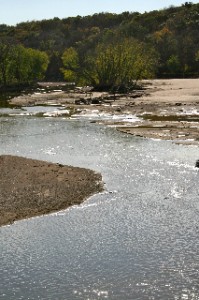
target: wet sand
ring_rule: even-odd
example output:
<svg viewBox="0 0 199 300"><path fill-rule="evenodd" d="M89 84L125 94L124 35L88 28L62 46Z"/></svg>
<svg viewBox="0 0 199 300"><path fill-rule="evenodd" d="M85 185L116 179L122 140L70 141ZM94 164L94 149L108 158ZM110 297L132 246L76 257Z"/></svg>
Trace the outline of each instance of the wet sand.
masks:
<svg viewBox="0 0 199 300"><path fill-rule="evenodd" d="M103 190L102 178L101 175L92 171L87 169L68 166L30 159L21 157L2 155L0 158L0 166L1 170L0 175L0 226L12 223L17 220L50 213L64 209L72 205L77 205L81 203L87 198L92 195Z"/></svg>

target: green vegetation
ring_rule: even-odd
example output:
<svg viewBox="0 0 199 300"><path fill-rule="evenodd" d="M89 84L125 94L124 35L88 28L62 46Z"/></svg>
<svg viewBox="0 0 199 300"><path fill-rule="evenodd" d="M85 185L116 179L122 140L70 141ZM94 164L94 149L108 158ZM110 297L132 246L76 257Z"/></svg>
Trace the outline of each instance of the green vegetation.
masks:
<svg viewBox="0 0 199 300"><path fill-rule="evenodd" d="M66 49L62 57L64 67L62 70L65 80L70 81L74 81L80 84L84 84L91 85L100 90L106 89L125 88L131 88L138 79L150 77L154 75L156 63L157 63L155 52L144 44L132 39L120 39L107 43L102 43L98 44L92 53L87 53L82 60L80 52L79 56L77 52L73 47Z"/></svg>
<svg viewBox="0 0 199 300"><path fill-rule="evenodd" d="M0 25L0 85L31 83L38 80L57 81L65 80L87 85L92 85L98 88L111 88L124 86L130 88L139 78L148 78L154 76L158 78L168 78L199 77L199 5L186 2L178 8L173 6L157 11L152 11L148 13L126 12L120 14L102 13L84 17L79 16L63 19L55 18L51 20L34 21L21 23L14 26Z"/></svg>
<svg viewBox="0 0 199 300"><path fill-rule="evenodd" d="M48 64L48 57L46 53L41 51L29 48L25 48L24 46L20 45L14 45L6 43L1 42L0 45L0 84L4 86L11 85L16 85L29 84L33 83L38 80L42 80L44 78L45 74Z"/></svg>

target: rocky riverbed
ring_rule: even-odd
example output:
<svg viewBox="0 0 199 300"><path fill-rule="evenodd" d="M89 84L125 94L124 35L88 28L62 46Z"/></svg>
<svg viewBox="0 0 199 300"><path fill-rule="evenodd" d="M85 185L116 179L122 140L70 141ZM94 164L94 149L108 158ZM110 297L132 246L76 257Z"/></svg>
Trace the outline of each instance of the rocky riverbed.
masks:
<svg viewBox="0 0 199 300"><path fill-rule="evenodd" d="M62 113L69 111L68 116L78 113L85 114L89 112L107 113L111 116L127 115L127 120L121 120L110 118L106 118L103 122L104 124L116 126L118 130L135 135L150 138L172 140L177 143L195 144L199 145L199 79L166 79L164 80L149 80L141 82L143 89L126 94L119 94L99 93L93 92L88 89L79 88L74 91L70 91L66 92L59 90L49 93L35 93L31 95L26 95L14 98L9 103L15 106L54 105L62 105ZM128 115L136 115L140 119L133 123L128 120ZM63 114L59 112L56 116L60 116Z"/></svg>
<svg viewBox="0 0 199 300"><path fill-rule="evenodd" d="M99 116L103 114L107 116L106 118L92 118L92 122L99 122L111 126L115 126L119 131L138 136L157 139L171 140L176 143L185 144L199 145L199 79L173 79L171 80L155 80L142 82L143 89L135 92L123 95L114 95L103 93L94 93L81 89L71 92L66 92L57 90L49 93L37 93L16 97L9 101L11 105L17 108L22 107L30 107L40 105L52 105L61 106L61 109L55 112L41 114L45 117L62 116L71 117L77 115L85 116L89 113L94 113ZM24 158L8 156L0 156L0 163L1 168L0 181L0 225L8 224L20 219L52 212L66 208L71 205L81 203L84 199L92 194L102 190L101 176L89 170L53 164ZM132 120L132 116L138 117Z"/></svg>

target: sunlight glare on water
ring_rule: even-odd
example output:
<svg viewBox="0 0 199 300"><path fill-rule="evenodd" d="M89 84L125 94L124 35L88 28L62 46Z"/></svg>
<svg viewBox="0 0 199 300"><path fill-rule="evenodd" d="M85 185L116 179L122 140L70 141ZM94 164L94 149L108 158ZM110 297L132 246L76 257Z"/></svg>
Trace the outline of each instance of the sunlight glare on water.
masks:
<svg viewBox="0 0 199 300"><path fill-rule="evenodd" d="M120 300L145 299L157 299L194 300L199 299L199 240L199 205L198 170L194 167L198 152L194 146L179 146L163 141L155 141L131 136L118 132L113 128L106 127L84 121L20 117L6 118L2 117L0 128L0 154L12 154L64 164L90 168L101 173L105 184L105 191L92 197L79 206L75 206L63 211L46 216L20 221L10 226L0 227L0 299L12 300L21 299L116 299Z"/></svg>

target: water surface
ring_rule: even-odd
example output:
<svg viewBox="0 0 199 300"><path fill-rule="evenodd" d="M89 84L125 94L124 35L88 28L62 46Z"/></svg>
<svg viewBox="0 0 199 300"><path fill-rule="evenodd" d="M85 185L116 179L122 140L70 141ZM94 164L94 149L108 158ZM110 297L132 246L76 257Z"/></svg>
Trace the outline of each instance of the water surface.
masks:
<svg viewBox="0 0 199 300"><path fill-rule="evenodd" d="M50 118L10 117L0 117L0 154L11 154L88 168L101 172L105 183L105 191L90 198L83 204L55 214L17 222L13 225L0 228L0 299L64 299L112 299L125 300L130 299L199 299L199 240L199 192L198 188L199 174L194 166L199 150L193 146L180 146L164 141L156 141L135 137L118 132L113 128L92 124L85 120L71 120Z"/></svg>

